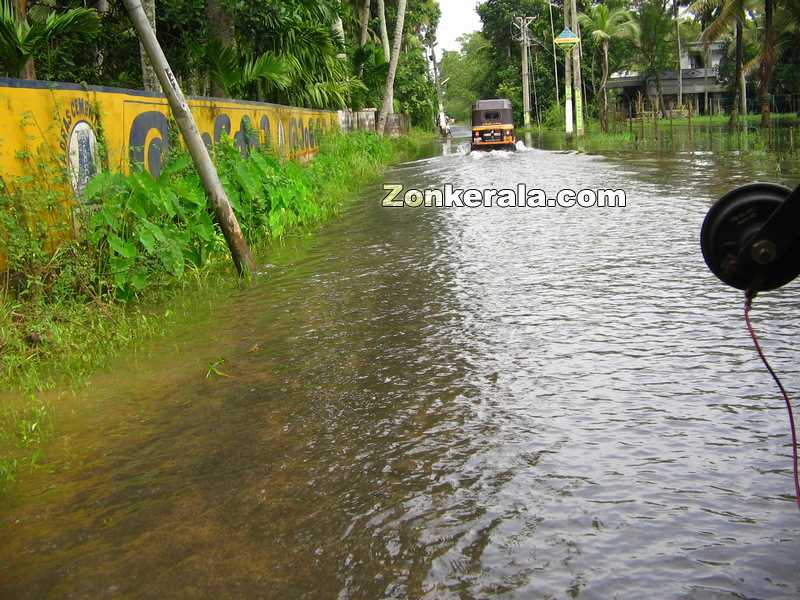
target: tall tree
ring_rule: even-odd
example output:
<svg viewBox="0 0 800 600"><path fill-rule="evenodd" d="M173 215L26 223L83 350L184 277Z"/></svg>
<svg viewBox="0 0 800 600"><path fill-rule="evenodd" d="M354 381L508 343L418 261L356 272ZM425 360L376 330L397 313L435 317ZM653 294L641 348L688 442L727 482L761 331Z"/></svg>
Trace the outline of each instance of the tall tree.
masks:
<svg viewBox="0 0 800 600"><path fill-rule="evenodd" d="M27 21L28 15L28 0L14 0L14 6L17 17L20 22ZM18 76L24 79L36 79L36 74L34 60L32 57L28 59Z"/></svg>
<svg viewBox="0 0 800 600"><path fill-rule="evenodd" d="M139 43L143 90L157 92L161 89L154 69L141 42ZM142 0L142 6L154 33L156 33L156 11L155 0Z"/></svg>
<svg viewBox="0 0 800 600"><path fill-rule="evenodd" d="M207 20L211 41L215 42L220 47L224 49L233 49L235 46L235 29L233 16L226 4L225 0L206 0L205 7L205 13ZM217 97L228 97L225 87L221 83L219 78L213 78L211 82L211 95Z"/></svg>
<svg viewBox="0 0 800 600"><path fill-rule="evenodd" d="M377 0L381 40L386 61L389 62L391 59L391 51L386 18L385 0Z"/></svg>
<svg viewBox="0 0 800 600"><path fill-rule="evenodd" d="M661 74L674 65L674 55L670 49L673 33L671 13L667 6L667 0L644 0L636 16L638 36L637 41L637 47L640 52L639 60L645 72L646 80L655 79L657 100L652 102L654 106L658 104L662 117L666 116L661 78Z"/></svg>
<svg viewBox="0 0 800 600"><path fill-rule="evenodd" d="M700 21L701 28L704 32L708 26L714 19L721 8L723 0L696 0L688 7ZM711 59L710 46L711 42L705 35L701 35L701 40L703 44L704 58L703 62L704 70L704 113L709 114L708 72Z"/></svg>
<svg viewBox="0 0 800 600"><path fill-rule="evenodd" d="M387 63L391 61L391 50L389 41L385 7L385 0L378 0L378 7L381 39L384 51L385 59ZM389 101L390 110L393 112L394 100L394 91L393 89Z"/></svg>
<svg viewBox="0 0 800 600"><path fill-rule="evenodd" d="M363 51L369 38L369 24L371 13L371 0L362 0L360 15L360 24L359 47ZM359 77L362 77L364 72L364 65L362 59L359 66Z"/></svg>
<svg viewBox="0 0 800 600"><path fill-rule="evenodd" d="M774 68L775 58L776 34L774 23L774 4L773 0L764 0L765 11L764 14L764 38L760 64L759 92L762 116L761 121L761 126L769 126L770 122L770 87Z"/></svg>
<svg viewBox="0 0 800 600"><path fill-rule="evenodd" d="M337 1L337 12L332 27L334 33L334 37L339 45L339 52L336 57L343 60L347 58L345 50L346 44L346 40L343 21L341 14L341 0Z"/></svg>
<svg viewBox="0 0 800 600"><path fill-rule="evenodd" d="M721 0L722 4L718 15L703 32L702 36L703 42L713 42L721 37L733 27L735 31L735 66L734 89L734 100L730 115L730 125L735 127L738 123L740 109L742 114L746 114L747 110L746 97L746 82L743 65L744 57L744 50L743 29L745 17L745 0Z"/></svg>
<svg viewBox="0 0 800 600"><path fill-rule="evenodd" d="M603 104L601 115L601 126L604 131L608 131L608 101L607 86L609 75L609 51L611 40L620 39L636 39L636 25L628 11L622 7L611 10L604 4L589 6L589 13L580 15L580 23L589 34L594 42L599 45L603 56L601 89Z"/></svg>
<svg viewBox="0 0 800 600"><path fill-rule="evenodd" d="M377 130L380 135L385 135L385 131L388 117L392 109L389 103L393 95L395 79L402 47L407 0L398 0L397 15L395 27L394 40L393 48L384 90L384 96L382 109L379 116Z"/></svg>
<svg viewBox="0 0 800 600"><path fill-rule="evenodd" d="M678 97L678 109L682 108L683 104L683 89L682 58L682 54L680 28L679 0L673 0L673 7L676 32L675 36L677 47L677 63Z"/></svg>

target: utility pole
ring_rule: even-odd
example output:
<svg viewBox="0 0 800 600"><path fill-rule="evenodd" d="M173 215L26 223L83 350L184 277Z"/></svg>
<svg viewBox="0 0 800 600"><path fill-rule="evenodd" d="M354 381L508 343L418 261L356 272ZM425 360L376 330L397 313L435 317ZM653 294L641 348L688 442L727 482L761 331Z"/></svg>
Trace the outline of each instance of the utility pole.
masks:
<svg viewBox="0 0 800 600"><path fill-rule="evenodd" d="M517 30L517 36L514 38L519 40L521 44L522 62L523 103L524 127L530 127L531 123L530 81L529 74L529 60L528 56L530 39L529 36L529 26L535 20L534 17L515 17L514 24Z"/></svg>
<svg viewBox="0 0 800 600"><path fill-rule="evenodd" d="M576 132L578 136L583 136L584 132L583 104L582 93L581 56L581 47L580 42L573 48L573 83L575 98L575 108ZM580 31L576 0L571 0L571 14L573 30L576 36L580 41Z"/></svg>
<svg viewBox="0 0 800 600"><path fill-rule="evenodd" d="M207 149L200 135L188 105L145 13L140 0L122 0L137 33L140 41L150 60L182 134L185 143L208 196L214 208L217 221L221 228L231 253L236 269L240 275L246 275L254 270L254 262L237 220Z"/></svg>
<svg viewBox="0 0 800 600"><path fill-rule="evenodd" d="M549 14L550 18L552 42L553 58L554 68L555 90L557 103L560 107L559 86L557 60L557 54L556 50L554 25L552 7L552 3L548 1Z"/></svg>
<svg viewBox="0 0 800 600"><path fill-rule="evenodd" d="M530 73L533 91L534 104L536 116L537 125L541 128L541 116L536 83L535 67L538 66L538 61L534 52L533 55L533 61L530 61Z"/></svg>
<svg viewBox="0 0 800 600"><path fill-rule="evenodd" d="M447 125L444 114L444 110L443 95L441 79L439 68L439 64L437 60L435 48L435 42L433 42L430 47L431 53L429 57L432 63L435 87L437 95L437 100L438 108L436 122L441 134L445 137L446 133Z"/></svg>
<svg viewBox="0 0 800 600"><path fill-rule="evenodd" d="M678 57L678 108L679 110L683 108L683 89L682 66L682 53L680 31L680 22L679 5L678 0L674 0L673 4L674 10L674 16L676 24L676 33Z"/></svg>
<svg viewBox="0 0 800 600"><path fill-rule="evenodd" d="M573 117L572 94L572 57L571 48L564 46L566 50L565 57L565 107L566 133L569 137L573 134ZM564 0L563 5L563 9L565 28L560 37L572 34L571 37L575 37L569 29L570 1Z"/></svg>

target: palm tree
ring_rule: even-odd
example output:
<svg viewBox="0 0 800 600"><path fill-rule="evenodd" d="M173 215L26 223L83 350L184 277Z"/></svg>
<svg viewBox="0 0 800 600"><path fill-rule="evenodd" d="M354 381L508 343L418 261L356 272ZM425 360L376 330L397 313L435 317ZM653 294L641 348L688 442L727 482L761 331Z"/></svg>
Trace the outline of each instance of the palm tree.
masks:
<svg viewBox="0 0 800 600"><path fill-rule="evenodd" d="M381 40L383 47L385 59L388 64L391 60L391 50L389 41L387 23L386 21L385 0L378 0L378 6ZM393 113L394 102L393 93L392 94L389 103Z"/></svg>
<svg viewBox="0 0 800 600"><path fill-rule="evenodd" d="M688 8L700 21L701 27L704 31L714 19L721 8L722 0L695 0ZM701 36L704 52L704 110L705 114L709 114L708 77L708 71L710 60L710 42L705 36Z"/></svg>
<svg viewBox="0 0 800 600"><path fill-rule="evenodd" d="M661 73L671 67L675 61L669 48L672 35L672 17L665 0L644 0L635 16L637 28L636 45L641 54L639 60L644 70L646 83L650 77L655 78L658 102L653 101L654 108L658 104L662 117L666 117L661 80Z"/></svg>
<svg viewBox="0 0 800 600"><path fill-rule="evenodd" d="M609 75L609 50L611 41L615 39L622 39L635 37L637 29L636 23L632 20L632 16L627 10L620 8L609 10L605 4L591 6L588 14L580 14L579 22L590 34L595 43L600 45L603 55L602 81L601 86L603 102L601 125L604 132L608 131L608 107L607 86Z"/></svg>
<svg viewBox="0 0 800 600"><path fill-rule="evenodd" d="M760 63L759 94L761 101L761 111L762 115L761 124L762 127L769 126L770 122L770 103L769 90L774 69L776 44L776 33L774 25L774 4L773 0L764 0L765 13L764 14L764 39L761 59Z"/></svg>
<svg viewBox="0 0 800 600"><path fill-rule="evenodd" d="M360 28L359 47L362 51L366 45L369 35L369 24L371 13L371 0L363 0L360 15ZM363 76L363 63L359 67L359 76Z"/></svg>
<svg viewBox="0 0 800 600"><path fill-rule="evenodd" d="M140 40L139 46L140 48L140 56L142 75L143 89L147 91L156 92L162 90L154 69L143 45ZM148 18L150 26L155 34L157 30L156 27L156 11L155 0L141 0L142 8Z"/></svg>
<svg viewBox="0 0 800 600"><path fill-rule="evenodd" d="M316 108L343 108L349 103L353 94L363 89L363 85L355 75L349 61L339 59L343 47L333 27L340 12L340 4L332 2L298 3L295 11L282 10L281 3L259 3L259 9L253 12L250 21L237 22L237 26L246 31L252 29L252 40L248 49L251 56L256 57L268 52L284 61L288 67L290 84L284 89L273 85L264 99L269 101ZM349 8L350 4L341 3Z"/></svg>
<svg viewBox="0 0 800 600"><path fill-rule="evenodd" d="M99 17L93 9L77 8L61 13L50 12L44 19L29 21L26 13L16 11L9 0L2 0L0 7L0 61L5 72L14 77L29 79L35 79L35 71L32 62L36 55L45 49L52 39L60 35L77 32L87 35L93 35L99 29Z"/></svg>
<svg viewBox="0 0 800 600"><path fill-rule="evenodd" d="M235 46L235 25L233 15L228 5L220 0L206 0L205 5L205 15L208 26L209 34L210 39L220 47L226 49L233 49ZM219 78L212 75L211 88L211 95L217 97L231 97L229 93L221 83Z"/></svg>
<svg viewBox="0 0 800 600"><path fill-rule="evenodd" d="M385 0L378 0L378 13L380 30L381 40L385 56L387 62L391 61L391 52L386 17L385 4Z"/></svg>
<svg viewBox="0 0 800 600"><path fill-rule="evenodd" d="M711 22L702 35L704 44L712 42L720 38L733 26L735 27L736 50L735 59L735 88L734 103L731 110L730 123L732 127L738 124L739 103L746 99L746 86L743 67L743 27L745 19L745 6L746 0L720 0L721 6L718 17ZM742 112L746 114L746 104L742 107Z"/></svg>
<svg viewBox="0 0 800 600"><path fill-rule="evenodd" d="M377 131L380 135L384 135L388 116L392 109L389 103L393 95L394 85L403 39L403 33L407 0L398 0L397 17L395 28L394 41L391 58L384 91L382 109L378 119Z"/></svg>
<svg viewBox="0 0 800 600"><path fill-rule="evenodd" d="M241 55L232 47L223 46L223 42L213 37L207 46L206 54L209 64L209 72L213 85L212 89L221 91L223 97L256 99L267 97L273 89L284 90L291 84L290 67L286 61L270 52L266 52L255 58Z"/></svg>

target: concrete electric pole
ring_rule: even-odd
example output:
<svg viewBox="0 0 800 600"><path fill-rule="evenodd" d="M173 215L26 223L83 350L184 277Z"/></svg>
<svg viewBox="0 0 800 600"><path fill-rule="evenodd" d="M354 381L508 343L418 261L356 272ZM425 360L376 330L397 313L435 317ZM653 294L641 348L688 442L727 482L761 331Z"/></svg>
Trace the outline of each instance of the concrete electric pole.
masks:
<svg viewBox="0 0 800 600"><path fill-rule="evenodd" d="M531 23L535 20L534 17L515 17L514 23L517 33L514 38L521 42L522 70L523 96L523 103L524 125L527 129L531 124L530 79L529 62L529 51L530 39L529 28Z"/></svg>
<svg viewBox="0 0 800 600"><path fill-rule="evenodd" d="M247 275L254 271L254 262L236 217L200 134L188 105L145 13L140 0L123 0L124 5L138 34L139 39L151 62L171 109L207 194L213 206L217 221L226 240L236 268L240 275Z"/></svg>

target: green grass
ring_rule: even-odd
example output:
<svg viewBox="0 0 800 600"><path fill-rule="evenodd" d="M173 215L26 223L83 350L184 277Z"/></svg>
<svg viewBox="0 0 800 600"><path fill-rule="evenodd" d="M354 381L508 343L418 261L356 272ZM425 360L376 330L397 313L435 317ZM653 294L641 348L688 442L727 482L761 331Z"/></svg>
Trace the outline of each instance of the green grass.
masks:
<svg viewBox="0 0 800 600"><path fill-rule="evenodd" d="M152 260L142 260L147 285L121 297L107 261L114 251L106 246L77 241L64 242L55 255L45 250L45 244L25 226L19 226L19 204L32 196L21 196L16 203L1 204L0 238L21 256L0 276L0 389L6 390L0 398L0 490L17 480L21 472L37 465L42 447L57 428L51 407L40 400L44 391L85 385L90 376L120 354L167 334L198 296L214 301L215 294L223 295L239 284L224 245L218 243L199 266L186 259L179 276ZM370 134L338 135L324 139L320 152L307 165L287 164L280 168L279 179L265 193L282 197L283 211L295 214L308 203L314 203L312 218L280 221L280 236L271 228L277 221L251 217L260 223L258 230L245 228L255 254L265 254L289 236L304 235L307 231L336 216L360 187L378 178L389 164L419 157L429 152L437 137L427 132L413 131L407 136L389 141ZM105 198L102 210L115 206L116 198ZM267 205L276 210L275 199Z"/></svg>
<svg viewBox="0 0 800 600"><path fill-rule="evenodd" d="M675 148L697 147L720 152L743 152L754 157L783 156L795 158L800 155L800 118L792 114L773 114L773 128L759 128L760 115L748 115L740 120L739 128L729 129L727 114L692 118L690 128L688 118L665 119L612 123L612 130L607 133L601 131L599 121L592 119L587 123L585 135L580 138L574 135L568 138L563 131L563 126L522 129L518 131L521 138L527 132L546 141L549 147L601 153L640 150L668 151Z"/></svg>

